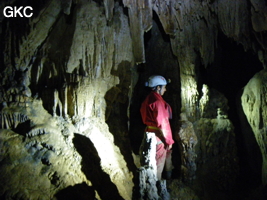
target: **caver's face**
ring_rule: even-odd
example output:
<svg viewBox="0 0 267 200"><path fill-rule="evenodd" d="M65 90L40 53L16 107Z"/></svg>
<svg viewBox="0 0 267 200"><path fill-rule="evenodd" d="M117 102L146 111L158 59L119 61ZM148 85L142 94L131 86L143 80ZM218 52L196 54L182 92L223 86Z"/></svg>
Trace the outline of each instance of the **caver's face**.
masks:
<svg viewBox="0 0 267 200"><path fill-rule="evenodd" d="M160 86L157 87L157 92L162 96L163 96L167 89L166 90L166 85L163 85L160 90Z"/></svg>

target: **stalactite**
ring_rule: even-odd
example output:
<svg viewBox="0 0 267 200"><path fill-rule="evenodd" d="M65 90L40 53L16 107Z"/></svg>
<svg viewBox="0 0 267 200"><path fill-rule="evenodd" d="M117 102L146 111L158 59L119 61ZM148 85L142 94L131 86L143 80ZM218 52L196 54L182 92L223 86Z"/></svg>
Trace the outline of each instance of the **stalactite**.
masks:
<svg viewBox="0 0 267 200"><path fill-rule="evenodd" d="M30 138L32 137L41 135L46 134L48 133L46 129L44 128L36 128L38 129L33 129L25 135Z"/></svg>
<svg viewBox="0 0 267 200"><path fill-rule="evenodd" d="M138 6L140 10L141 15L140 15L142 19L143 30L147 32L148 31L151 29L152 25L152 20L153 16L152 9L152 0L145 0L143 1L139 1L139 5Z"/></svg>
<svg viewBox="0 0 267 200"><path fill-rule="evenodd" d="M63 8L63 12L68 15L69 15L71 11L70 12L72 4L72 0L61 0L62 8Z"/></svg>
<svg viewBox="0 0 267 200"><path fill-rule="evenodd" d="M17 127L17 125L26 121L30 119L25 115L21 113L8 111L2 111L0 114L1 124L1 128L4 129L13 129Z"/></svg>
<svg viewBox="0 0 267 200"><path fill-rule="evenodd" d="M111 21L113 16L114 2L114 0L104 0L105 11L106 19L109 21Z"/></svg>
<svg viewBox="0 0 267 200"><path fill-rule="evenodd" d="M143 63L145 62L144 43L144 31L143 29L142 18L140 18L140 10L139 10L137 5L133 4L131 4L131 5L128 9L130 21L131 26L130 27L132 40L133 52L135 58L135 62L138 63Z"/></svg>
<svg viewBox="0 0 267 200"><path fill-rule="evenodd" d="M267 17L266 12L267 14L267 8L266 1L262 0L250 0L251 4L252 4L251 11L251 20L253 28L256 32L260 32L265 31L267 30Z"/></svg>
<svg viewBox="0 0 267 200"><path fill-rule="evenodd" d="M175 35L176 29L177 31L178 25L176 19L175 20L176 16L175 11L176 13L175 6L176 2L174 1L169 0L165 1L155 0L157 1L154 1L153 9L157 14L161 22L165 32L170 35L172 36Z"/></svg>
<svg viewBox="0 0 267 200"><path fill-rule="evenodd" d="M251 48L249 28L249 12L248 8L247 1L237 0L239 1L228 1L226 2L222 0L219 0L216 6L218 10L216 10L218 16L218 20L222 31L223 31L225 35L237 41L243 45L245 49Z"/></svg>
<svg viewBox="0 0 267 200"><path fill-rule="evenodd" d="M47 6L49 7L42 12L43 13L33 20L31 22L30 26L34 26L34 29L26 36L27 38L24 43L20 43L19 46L19 51L17 55L16 66L17 69L23 68L29 66L32 56L36 54L35 53L36 49L40 46L47 37L51 28L55 22L61 10L61 6L60 1L50 1L50 2ZM41 21L43 23L37 23ZM42 32L38 31L42 29ZM28 42L31 41L30 43Z"/></svg>

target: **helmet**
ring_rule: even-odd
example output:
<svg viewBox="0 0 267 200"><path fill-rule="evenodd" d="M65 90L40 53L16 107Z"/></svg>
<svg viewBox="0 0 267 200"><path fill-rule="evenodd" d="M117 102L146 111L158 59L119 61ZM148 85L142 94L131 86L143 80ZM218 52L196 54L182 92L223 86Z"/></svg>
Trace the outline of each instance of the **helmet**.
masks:
<svg viewBox="0 0 267 200"><path fill-rule="evenodd" d="M167 81L166 80L163 76L157 75L152 75L154 76L150 76L148 80L145 84L147 86L152 88L157 86L160 85L167 85Z"/></svg>

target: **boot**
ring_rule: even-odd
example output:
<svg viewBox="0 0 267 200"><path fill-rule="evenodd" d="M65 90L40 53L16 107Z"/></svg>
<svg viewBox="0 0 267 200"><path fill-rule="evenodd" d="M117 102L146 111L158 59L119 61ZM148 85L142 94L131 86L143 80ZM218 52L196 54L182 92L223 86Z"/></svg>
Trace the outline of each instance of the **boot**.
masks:
<svg viewBox="0 0 267 200"><path fill-rule="evenodd" d="M166 180L168 180L172 179L172 171L165 171L165 176Z"/></svg>
<svg viewBox="0 0 267 200"><path fill-rule="evenodd" d="M169 191L168 193L166 185L166 180L159 180L158 182L157 180L156 186L157 184L158 194L160 196L161 200L168 200L172 199L170 197Z"/></svg>

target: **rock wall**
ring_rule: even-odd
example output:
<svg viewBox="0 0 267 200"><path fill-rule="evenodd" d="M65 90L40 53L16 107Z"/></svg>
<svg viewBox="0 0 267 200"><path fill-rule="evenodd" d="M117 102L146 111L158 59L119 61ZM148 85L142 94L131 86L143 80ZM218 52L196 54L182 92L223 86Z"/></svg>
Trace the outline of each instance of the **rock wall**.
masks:
<svg viewBox="0 0 267 200"><path fill-rule="evenodd" d="M128 18L124 15L122 7L118 3L114 6L112 22L106 20L104 7L94 1L84 1L74 2L64 5L59 1L51 1L39 5L38 14L36 5L32 2L36 17L32 19L4 19L2 22L6 29L2 29L2 42L5 55L2 60L1 73L1 148L1 186L0 197L7 199L51 199L55 197L64 200L73 189L77 191L71 196L80 195L83 200L88 194L90 199L131 199L133 183L133 175L135 167L130 148L126 148L129 142L124 127L127 127L127 110L131 88L134 83L131 78L134 62ZM114 111L118 102L127 109L123 111L126 118L115 132L106 122ZM125 137L124 142L117 142L121 136Z"/></svg>
<svg viewBox="0 0 267 200"><path fill-rule="evenodd" d="M262 155L262 182L265 186L267 183L267 160L266 153L267 127L266 120L267 122L266 116L267 118L266 107L266 86L267 74L266 70L262 70L262 71L254 75L254 76L248 83L245 87L241 98L242 102L242 108L253 131Z"/></svg>

